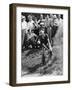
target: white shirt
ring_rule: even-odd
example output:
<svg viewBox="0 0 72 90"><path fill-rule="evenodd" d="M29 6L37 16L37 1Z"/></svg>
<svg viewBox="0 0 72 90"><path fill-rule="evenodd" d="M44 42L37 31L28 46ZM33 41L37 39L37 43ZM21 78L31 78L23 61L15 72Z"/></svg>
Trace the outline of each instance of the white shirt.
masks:
<svg viewBox="0 0 72 90"><path fill-rule="evenodd" d="M45 21L45 25L46 27L50 27L50 19L46 20Z"/></svg>
<svg viewBox="0 0 72 90"><path fill-rule="evenodd" d="M30 31L34 29L34 21L32 20L33 21L29 21L28 24L28 29L30 29Z"/></svg>
<svg viewBox="0 0 72 90"><path fill-rule="evenodd" d="M60 25L64 24L63 23L63 20L60 18L59 20L58 18L59 24Z"/></svg>
<svg viewBox="0 0 72 90"><path fill-rule="evenodd" d="M32 33L28 34L30 33L27 33L28 39L28 40L32 38L34 36L36 36L36 34Z"/></svg>
<svg viewBox="0 0 72 90"><path fill-rule="evenodd" d="M24 21L22 23L22 30L25 30L26 32L27 28L27 23L28 22Z"/></svg>

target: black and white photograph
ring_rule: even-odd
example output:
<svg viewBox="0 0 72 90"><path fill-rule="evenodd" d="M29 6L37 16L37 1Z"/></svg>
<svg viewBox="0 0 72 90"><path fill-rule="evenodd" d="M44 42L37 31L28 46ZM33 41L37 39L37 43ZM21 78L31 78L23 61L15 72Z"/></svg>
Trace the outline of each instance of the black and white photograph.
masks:
<svg viewBox="0 0 72 90"><path fill-rule="evenodd" d="M54 14L48 13L47 14L41 13L26 13L22 12L21 15L21 76L24 77L25 75L29 76L38 75L36 76L51 75L63 75L63 14L56 14L52 13Z"/></svg>
<svg viewBox="0 0 72 90"><path fill-rule="evenodd" d="M10 63L11 67L10 77L13 77L11 78L10 78L12 83L11 84L13 83L13 85L37 85L55 83L66 83L70 81L70 43L70 10L69 12L70 8L68 7L56 6L40 5L36 5L18 4L12 4L11 10L12 10L11 14L9 14L14 16L11 19L11 33L10 31L12 41L11 42L11 55L10 59L11 59Z"/></svg>

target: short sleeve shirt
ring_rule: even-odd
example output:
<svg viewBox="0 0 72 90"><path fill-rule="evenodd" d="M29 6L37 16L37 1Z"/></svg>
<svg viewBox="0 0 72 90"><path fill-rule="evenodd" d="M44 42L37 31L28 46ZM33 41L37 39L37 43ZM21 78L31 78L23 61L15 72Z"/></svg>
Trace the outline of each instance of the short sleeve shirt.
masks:
<svg viewBox="0 0 72 90"><path fill-rule="evenodd" d="M33 30L34 28L34 21L32 20L33 21L29 21L28 24L28 29Z"/></svg>
<svg viewBox="0 0 72 90"><path fill-rule="evenodd" d="M27 28L27 23L28 22L24 21L22 23L22 30L26 30Z"/></svg>

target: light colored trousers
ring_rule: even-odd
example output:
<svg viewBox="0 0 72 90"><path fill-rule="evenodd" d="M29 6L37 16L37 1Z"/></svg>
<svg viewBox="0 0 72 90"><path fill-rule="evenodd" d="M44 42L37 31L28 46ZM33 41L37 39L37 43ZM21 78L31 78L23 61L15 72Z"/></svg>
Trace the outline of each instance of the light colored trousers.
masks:
<svg viewBox="0 0 72 90"><path fill-rule="evenodd" d="M22 30L21 33L21 45L22 47L24 43L25 31L25 30Z"/></svg>

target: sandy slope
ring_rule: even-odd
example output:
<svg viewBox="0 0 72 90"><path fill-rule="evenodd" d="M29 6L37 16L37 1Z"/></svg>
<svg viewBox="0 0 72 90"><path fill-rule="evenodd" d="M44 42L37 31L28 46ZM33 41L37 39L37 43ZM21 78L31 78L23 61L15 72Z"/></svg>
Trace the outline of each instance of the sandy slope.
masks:
<svg viewBox="0 0 72 90"><path fill-rule="evenodd" d="M63 73L63 30L62 26L60 26L55 36L54 40L53 53L52 57L49 57L48 50L45 51L45 58L46 64L44 65L41 64L42 60L41 62L42 58L42 50L37 49L33 50L35 49L24 51L22 54L22 71L21 75L23 76L26 75L37 74L42 76L43 75L47 75L45 74L52 75L62 75Z"/></svg>

